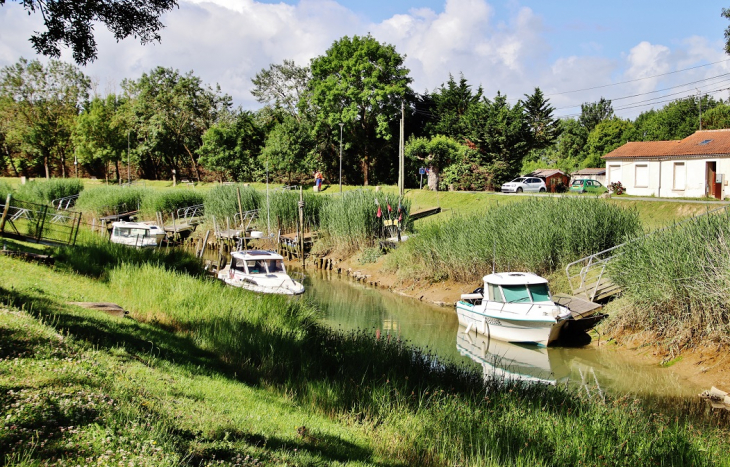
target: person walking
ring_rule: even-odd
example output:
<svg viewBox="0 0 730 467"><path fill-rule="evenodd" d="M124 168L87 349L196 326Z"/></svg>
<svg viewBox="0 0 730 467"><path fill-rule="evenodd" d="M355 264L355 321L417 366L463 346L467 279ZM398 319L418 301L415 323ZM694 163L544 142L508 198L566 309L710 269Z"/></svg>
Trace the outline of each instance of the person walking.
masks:
<svg viewBox="0 0 730 467"><path fill-rule="evenodd" d="M317 170L314 175L315 181L315 192L317 192L321 191L321 187L323 179L322 173L318 170Z"/></svg>

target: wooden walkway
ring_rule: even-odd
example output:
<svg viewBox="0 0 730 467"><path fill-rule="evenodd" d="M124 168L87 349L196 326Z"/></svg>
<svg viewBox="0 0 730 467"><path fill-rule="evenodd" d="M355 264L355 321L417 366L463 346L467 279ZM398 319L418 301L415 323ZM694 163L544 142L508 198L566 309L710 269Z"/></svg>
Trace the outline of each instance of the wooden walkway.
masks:
<svg viewBox="0 0 730 467"><path fill-rule="evenodd" d="M412 212L409 215L410 219L415 220L423 218L440 213L442 208L437 207L435 208L431 208L423 209L418 211Z"/></svg>

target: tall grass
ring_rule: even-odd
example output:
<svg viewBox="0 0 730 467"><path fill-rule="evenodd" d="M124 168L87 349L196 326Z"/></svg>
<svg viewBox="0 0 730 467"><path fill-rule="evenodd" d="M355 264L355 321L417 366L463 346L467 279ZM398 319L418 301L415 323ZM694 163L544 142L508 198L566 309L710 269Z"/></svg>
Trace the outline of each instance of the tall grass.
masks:
<svg viewBox="0 0 730 467"><path fill-rule="evenodd" d="M84 212L88 212L99 216L114 214L125 211L134 211L140 208L144 199L152 194L152 190L147 188L123 186L109 185L86 190L82 192L76 204L76 209Z"/></svg>
<svg viewBox="0 0 730 467"><path fill-rule="evenodd" d="M435 280L448 278L466 282L477 281L494 266L497 271L522 270L543 274L550 273L565 263L619 244L628 236L637 234L641 228L637 213L594 198L549 198L535 197L524 202L498 206L479 214L454 217L442 223L428 223L387 261L387 266L398 271L400 277Z"/></svg>
<svg viewBox="0 0 730 467"><path fill-rule="evenodd" d="M276 190L269 193L269 205L272 228L277 227L285 231L291 231L295 230L299 221L299 211L298 207L299 197L299 192L292 190ZM308 192L304 192L303 196L304 204L304 216L305 226L311 230L315 230L319 229L320 223L320 214L323 205L327 203L331 198L325 195ZM262 210L260 214L263 220L267 214L266 211L266 195L262 193Z"/></svg>
<svg viewBox="0 0 730 467"><path fill-rule="evenodd" d="M42 204L50 204L53 200L78 194L82 192L84 188L83 183L78 179L73 178L63 179L54 178L47 180L35 180L19 186L16 195L19 199L26 201Z"/></svg>
<svg viewBox="0 0 730 467"><path fill-rule="evenodd" d="M390 231L384 227L384 220L397 220L400 215L398 211L399 204L397 195L367 190L346 191L342 196L333 196L330 201L323 205L320 214L320 226L321 232L335 249L346 251L354 251L373 246L376 239L391 235ZM402 224L407 229L411 224L409 217L411 202L406 198L401 205L401 210L403 215ZM381 210L381 218L377 217L378 205Z"/></svg>
<svg viewBox="0 0 730 467"><path fill-rule="evenodd" d="M702 341L718 342L726 345L730 342L730 213L726 210L716 215L706 215L638 239L621 248L618 255L609 265L609 273L612 280L621 287L630 305L613 317L609 325L615 331L650 331L660 339L661 343L671 349L677 349Z"/></svg>
<svg viewBox="0 0 730 467"><path fill-rule="evenodd" d="M241 197L241 207L244 212L259 209L262 203L262 194L258 191L252 188L239 184L237 185L219 185L212 188L208 193L204 202L206 215L215 217L221 219L228 217L233 218L239 211L237 189L240 189Z"/></svg>
<svg viewBox="0 0 730 467"><path fill-rule="evenodd" d="M203 204L206 198L204 194L193 189L169 189L167 190L155 190L148 193L143 199L141 203L141 209L144 215L151 216L158 212L167 213L174 212L178 209L190 206Z"/></svg>
<svg viewBox="0 0 730 467"><path fill-rule="evenodd" d="M0 203L4 204L8 194L13 194L14 192L13 188L7 183L3 181L0 181Z"/></svg>

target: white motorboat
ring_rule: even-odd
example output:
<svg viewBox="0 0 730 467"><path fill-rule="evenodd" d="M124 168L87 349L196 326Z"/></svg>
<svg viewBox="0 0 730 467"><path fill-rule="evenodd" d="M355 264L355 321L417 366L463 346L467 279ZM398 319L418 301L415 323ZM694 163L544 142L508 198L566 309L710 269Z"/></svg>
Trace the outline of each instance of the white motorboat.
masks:
<svg viewBox="0 0 730 467"><path fill-rule="evenodd" d="M146 247L154 247L159 246L160 242L166 237L165 230L152 223L119 221L112 223L112 231L110 241L114 243L143 248Z"/></svg>
<svg viewBox="0 0 730 467"><path fill-rule="evenodd" d="M254 250L233 252L231 260L218 274L218 278L222 280L229 285L263 293L294 295L303 294L304 286L290 277L286 272L282 256L270 251Z"/></svg>
<svg viewBox="0 0 730 467"><path fill-rule="evenodd" d="M457 303L456 308L459 322L469 330L473 330L490 338L515 343L535 344L546 346L558 339L562 328L568 320L573 320L570 310L553 302L549 289L547 280L533 273L519 272L508 273L494 273L483 277L484 287L476 290L470 294L463 294Z"/></svg>

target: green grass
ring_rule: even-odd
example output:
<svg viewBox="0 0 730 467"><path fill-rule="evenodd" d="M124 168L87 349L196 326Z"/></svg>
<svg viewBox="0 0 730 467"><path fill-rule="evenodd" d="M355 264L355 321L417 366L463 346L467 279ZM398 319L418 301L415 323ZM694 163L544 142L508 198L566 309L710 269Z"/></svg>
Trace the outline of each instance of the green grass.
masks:
<svg viewBox="0 0 730 467"><path fill-rule="evenodd" d="M545 275L578 258L606 249L622 242L625 237L641 231L637 214L633 211L622 209L595 198L572 198L529 197L522 202L503 205L465 216L455 216L445 222L428 224L422 228L387 260L387 266L404 278L415 279L440 280L448 278L463 282L479 281L493 267L498 271L528 271Z"/></svg>
<svg viewBox="0 0 730 467"><path fill-rule="evenodd" d="M39 204L50 204L53 200L79 194L84 188L83 184L80 180L72 178L64 179L53 178L48 180L37 180L29 182L24 185L19 185L14 196L22 200Z"/></svg>
<svg viewBox="0 0 730 467"><path fill-rule="evenodd" d="M75 209L96 216L102 216L124 212L136 211L141 207L144 199L152 193L151 189L135 186L130 186L104 185L84 190L77 201Z"/></svg>
<svg viewBox="0 0 730 467"><path fill-rule="evenodd" d="M7 465L33 465L44 461L58 465L133 462L137 465L214 465L411 465L708 465L728 463L726 432L666 418L626 399L604 401L546 385L505 385L496 381L484 385L481 375L449 364L434 365L431 357L396 339L378 339L369 333L344 334L316 324L316 311L306 301L252 294L166 268L153 261L110 265L101 280L72 273L70 265L49 268L0 257L0 299L12 309L0 313L0 424L0 452ZM69 301L114 301L131 311L132 319L120 319L65 304Z"/></svg>

